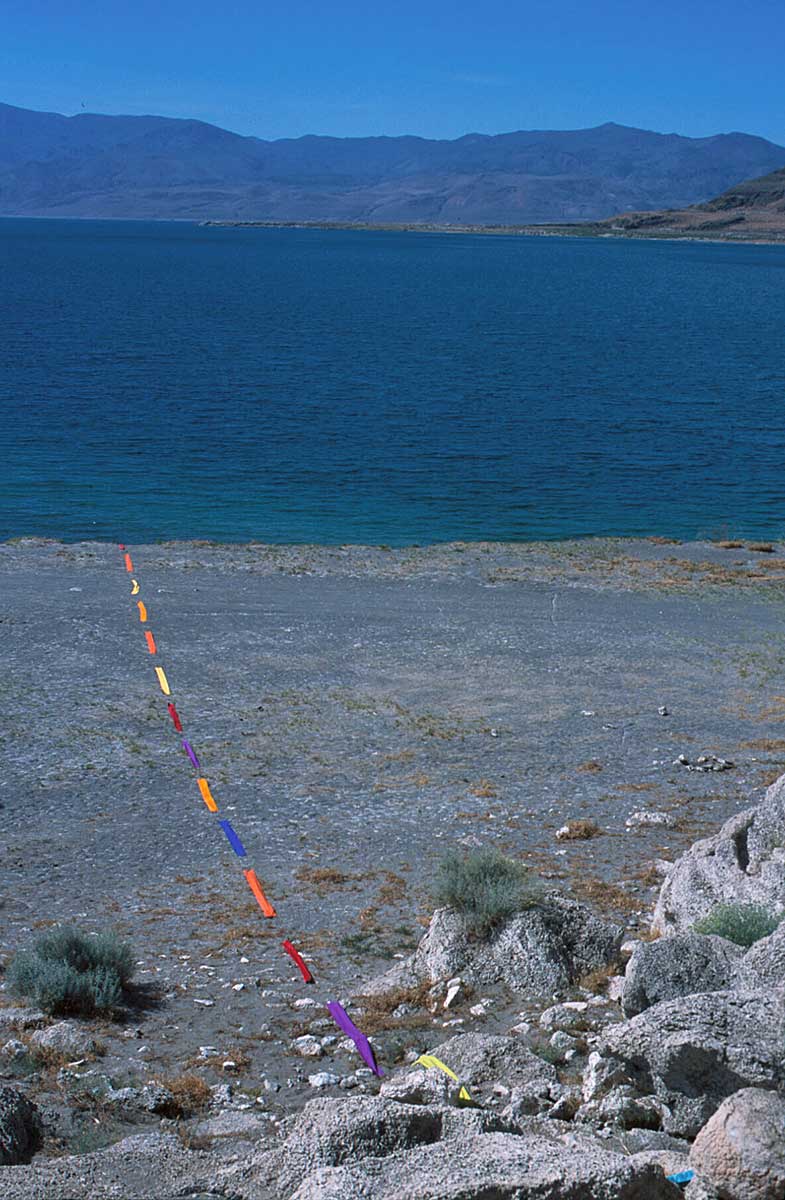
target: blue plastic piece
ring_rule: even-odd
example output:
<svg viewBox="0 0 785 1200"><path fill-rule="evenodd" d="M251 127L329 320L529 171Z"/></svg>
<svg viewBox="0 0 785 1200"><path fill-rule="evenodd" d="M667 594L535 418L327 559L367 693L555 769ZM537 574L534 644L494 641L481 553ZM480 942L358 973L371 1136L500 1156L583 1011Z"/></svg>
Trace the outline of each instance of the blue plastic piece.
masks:
<svg viewBox="0 0 785 1200"><path fill-rule="evenodd" d="M690 1170L686 1170L669 1176L667 1177L669 1181L673 1182L679 1185L685 1184L691 1181L694 1176L694 1171Z"/></svg>
<svg viewBox="0 0 785 1200"><path fill-rule="evenodd" d="M241 858L246 856L246 851L239 837L232 827L228 820L220 820L219 823L236 855Z"/></svg>

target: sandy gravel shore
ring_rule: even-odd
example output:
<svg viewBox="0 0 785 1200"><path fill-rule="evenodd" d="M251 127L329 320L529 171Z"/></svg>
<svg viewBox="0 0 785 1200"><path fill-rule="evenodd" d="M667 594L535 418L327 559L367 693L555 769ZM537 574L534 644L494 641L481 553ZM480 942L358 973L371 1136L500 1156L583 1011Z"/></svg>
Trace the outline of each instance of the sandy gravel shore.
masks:
<svg viewBox="0 0 785 1200"><path fill-rule="evenodd" d="M1 954L6 955L49 922L68 919L88 929L112 924L134 939L141 981L156 981L169 999L140 1023L144 1042L130 1048L111 1028L104 1032L113 1069L150 1076L176 1070L205 1043L245 1047L248 1080L265 1071L292 1078L291 1101L304 1077L301 1064L281 1050L301 1014L292 1005L304 992L278 944L288 934L305 950L321 983L315 997L346 996L415 942L431 909L427 883L443 846L494 843L580 895L597 894L596 880L615 884L602 903L632 925L644 921L656 891L652 860L674 855L760 794L785 764L785 554L738 545L609 540L523 545L457 544L427 548L224 546L190 543L130 547L158 646L185 728L224 813L238 830L282 920L264 923L250 898L236 860L202 802L159 691L118 548L24 539L0 546L2 913ZM576 817L591 817L604 832L587 842L556 842L556 828ZM722 772L691 771L674 760L712 754L735 764ZM627 816L643 808L668 814L670 826L626 828Z"/></svg>

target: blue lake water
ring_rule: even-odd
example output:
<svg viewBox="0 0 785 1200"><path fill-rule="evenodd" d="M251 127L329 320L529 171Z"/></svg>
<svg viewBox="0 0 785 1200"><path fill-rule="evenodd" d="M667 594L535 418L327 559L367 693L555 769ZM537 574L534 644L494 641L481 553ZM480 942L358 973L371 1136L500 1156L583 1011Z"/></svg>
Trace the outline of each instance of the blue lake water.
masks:
<svg viewBox="0 0 785 1200"><path fill-rule="evenodd" d="M27 534L135 542L174 538L407 544L459 539L531 539L610 534L781 536L785 528L785 247L339 231L221 229L174 223L45 221L0 219L0 538Z"/></svg>

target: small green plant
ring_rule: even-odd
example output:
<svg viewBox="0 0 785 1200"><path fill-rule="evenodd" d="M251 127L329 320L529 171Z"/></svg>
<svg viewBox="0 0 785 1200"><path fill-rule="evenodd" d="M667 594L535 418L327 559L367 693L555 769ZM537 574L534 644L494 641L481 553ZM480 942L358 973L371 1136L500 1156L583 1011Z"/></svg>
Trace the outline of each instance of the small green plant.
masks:
<svg viewBox="0 0 785 1200"><path fill-rule="evenodd" d="M543 897L543 886L524 865L505 856L495 849L482 849L463 856L451 851L440 862L432 890L433 898L437 905L454 908L464 915L470 933L479 938L486 937L497 927L514 914L537 904Z"/></svg>
<svg viewBox="0 0 785 1200"><path fill-rule="evenodd" d="M17 995L30 999L46 1012L56 1014L90 1015L97 1012L110 1012L118 1008L133 972L134 959L132 948L110 932L89 936L78 930L62 926L58 926L39 937L31 949L19 951L11 962L7 976L10 990Z"/></svg>
<svg viewBox="0 0 785 1200"><path fill-rule="evenodd" d="M752 904L719 904L709 914L694 925L695 932L702 934L714 934L725 938L745 947L749 947L759 940L772 934L782 920L782 916L773 915L763 906Z"/></svg>

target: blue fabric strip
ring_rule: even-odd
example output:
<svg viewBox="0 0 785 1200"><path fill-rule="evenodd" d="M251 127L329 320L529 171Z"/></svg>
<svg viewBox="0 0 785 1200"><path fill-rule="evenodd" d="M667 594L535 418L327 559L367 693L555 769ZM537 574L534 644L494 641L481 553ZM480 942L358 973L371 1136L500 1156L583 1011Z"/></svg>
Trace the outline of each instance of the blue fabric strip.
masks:
<svg viewBox="0 0 785 1200"><path fill-rule="evenodd" d="M228 820L220 820L219 823L225 834L232 848L238 857L246 857L246 851L239 837L232 827Z"/></svg>

